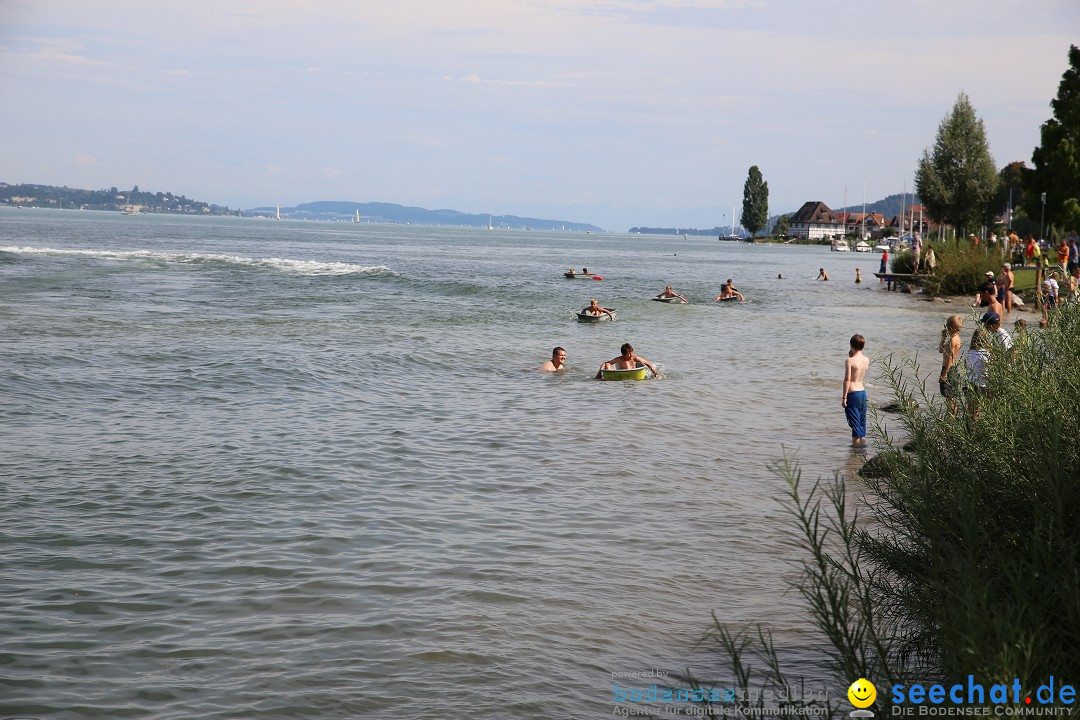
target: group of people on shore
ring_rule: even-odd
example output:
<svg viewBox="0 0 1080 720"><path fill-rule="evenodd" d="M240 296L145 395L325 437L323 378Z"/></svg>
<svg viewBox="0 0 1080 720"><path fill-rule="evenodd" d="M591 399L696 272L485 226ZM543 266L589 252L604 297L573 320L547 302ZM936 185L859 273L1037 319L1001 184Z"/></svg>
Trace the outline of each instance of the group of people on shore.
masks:
<svg viewBox="0 0 1080 720"><path fill-rule="evenodd" d="M963 342L960 336L963 326L963 318L959 315L951 315L946 321L942 330L938 350L942 355L942 363L939 378L939 392L946 400L951 411L956 413L959 400L965 389L969 413L974 417L978 414L978 402L987 392L987 373L994 346L1006 353L1012 350L1016 341L1027 341L1027 321L1023 318L1016 320L1014 327L1015 336L1009 334L1002 326L1002 318L997 309L990 309L985 312L979 320L966 352L961 353ZM966 385L961 379L961 362L966 370ZM1045 320L1039 324L1045 326Z"/></svg>
<svg viewBox="0 0 1080 720"><path fill-rule="evenodd" d="M993 271L986 271L986 279L979 287L972 307L985 307L1004 318L1011 314L1016 300L1012 290L1015 285L1015 277L1010 263L1003 263L1000 270L1000 275L996 276Z"/></svg>
<svg viewBox="0 0 1080 720"><path fill-rule="evenodd" d="M964 323L962 316L955 314L948 317L941 332L938 350L943 357L939 377L939 392L946 400L951 412L956 413L962 396L966 399L968 412L974 417L979 413L979 401L987 395L987 374L995 346L1005 353L1012 350L1017 341L1027 341L1027 320L1020 318L1015 323L1015 337L1002 328L1002 318L999 304L983 313L971 338L968 349L964 352L961 334ZM842 394L842 404L851 433L853 447L865 446L867 403L864 381L869 361L863 353L865 338L857 333L851 337L845 366Z"/></svg>
<svg viewBox="0 0 1080 720"><path fill-rule="evenodd" d="M1022 306L1023 302L1012 292L1015 285L1015 278L1011 263L1003 263L1000 272L996 277L993 271L987 271L985 280L978 288L973 307L989 307L1004 317L1011 314L1015 306ZM1080 299L1080 264L1076 265L1067 264L1068 275L1061 284L1055 277L1046 277L1041 280L1041 293L1042 305L1040 309L1045 312L1066 301Z"/></svg>
<svg viewBox="0 0 1080 720"><path fill-rule="evenodd" d="M918 231L912 235L911 248L913 265L912 274L919 274L921 266L925 274L934 274L938 262L932 245L928 246L924 254L923 249L923 242ZM878 274L885 276L888 272L889 252L886 248L881 255ZM861 274L856 267L856 284L861 283ZM885 283L885 278L881 277L879 283Z"/></svg>
<svg viewBox="0 0 1080 720"><path fill-rule="evenodd" d="M1071 275L1072 268L1080 266L1080 235L1074 230L1056 245L1044 240L1039 242L1029 233L1022 241L1014 231L1004 237L1013 265L1021 267L1032 266L1046 268L1055 263L1060 266L1064 274ZM990 245L995 245L997 238L991 233Z"/></svg>

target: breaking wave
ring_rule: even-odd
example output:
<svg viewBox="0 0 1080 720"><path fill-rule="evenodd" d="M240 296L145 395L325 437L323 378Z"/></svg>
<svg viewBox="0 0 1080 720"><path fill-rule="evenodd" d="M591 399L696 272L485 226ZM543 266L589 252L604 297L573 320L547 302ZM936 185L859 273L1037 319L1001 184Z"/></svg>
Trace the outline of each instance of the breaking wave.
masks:
<svg viewBox="0 0 1080 720"><path fill-rule="evenodd" d="M369 275L392 276L397 274L385 266L369 266L345 262L333 262L279 258L254 258L216 254L184 253L166 253L143 250L121 251L70 249L6 246L0 248L0 252L29 255L72 256L90 257L108 260L132 260L170 264L205 265L222 265L244 267L283 272L298 275L316 276L323 275Z"/></svg>

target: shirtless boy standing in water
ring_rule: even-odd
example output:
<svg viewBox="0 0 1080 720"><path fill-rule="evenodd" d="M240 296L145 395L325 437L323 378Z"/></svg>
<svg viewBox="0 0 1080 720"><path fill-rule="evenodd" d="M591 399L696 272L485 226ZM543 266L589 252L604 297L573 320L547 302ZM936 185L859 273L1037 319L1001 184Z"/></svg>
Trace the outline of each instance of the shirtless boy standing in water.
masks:
<svg viewBox="0 0 1080 720"><path fill-rule="evenodd" d="M847 421L852 431L852 446L861 446L865 445L867 400L863 382L870 362L862 351L866 342L862 335L856 334L850 338L850 349L845 364L845 375L843 385L842 405L845 409Z"/></svg>

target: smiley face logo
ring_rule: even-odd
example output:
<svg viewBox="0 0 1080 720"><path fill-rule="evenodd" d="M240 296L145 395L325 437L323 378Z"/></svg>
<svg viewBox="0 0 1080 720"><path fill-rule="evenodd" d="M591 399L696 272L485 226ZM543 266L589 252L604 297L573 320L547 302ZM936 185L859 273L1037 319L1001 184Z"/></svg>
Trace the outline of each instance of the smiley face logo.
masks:
<svg viewBox="0 0 1080 720"><path fill-rule="evenodd" d="M876 698L876 689L874 685L864 678L860 678L848 688L848 696L849 700L854 707L862 709L867 708L875 702Z"/></svg>

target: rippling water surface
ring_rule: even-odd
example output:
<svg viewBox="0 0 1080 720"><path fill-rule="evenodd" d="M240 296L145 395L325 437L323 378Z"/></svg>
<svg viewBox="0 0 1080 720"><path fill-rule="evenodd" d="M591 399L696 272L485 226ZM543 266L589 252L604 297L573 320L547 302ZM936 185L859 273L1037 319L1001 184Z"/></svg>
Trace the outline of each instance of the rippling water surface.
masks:
<svg viewBox="0 0 1080 720"><path fill-rule="evenodd" d="M819 659L804 611L787 584L793 572L790 525L780 505L783 485L766 467L789 449L811 476L857 467L839 400L847 337L864 333L870 353L933 351L943 309L883 290L872 276L879 256L841 255L820 247L758 246L693 239L20 210L0 210L0 326L3 330L0 572L0 714L55 718L522 718L610 716L612 673L657 669L719 677L721 658L696 644L715 613L723 622L769 622L792 665L814 677ZM665 371L661 380L598 384L590 376L627 341ZM571 315L594 297L619 311L616 323L577 324ZM558 343L569 350L569 370L555 377L532 372ZM694 302L678 306L647 301L667 283ZM728 276L751 302L711 303ZM562 270L586 264L604 281L564 280ZM871 280L855 286L854 267ZM833 280L814 280L823 265Z"/></svg>

